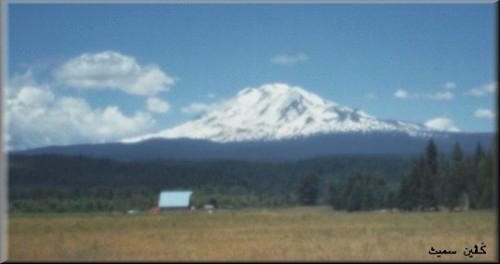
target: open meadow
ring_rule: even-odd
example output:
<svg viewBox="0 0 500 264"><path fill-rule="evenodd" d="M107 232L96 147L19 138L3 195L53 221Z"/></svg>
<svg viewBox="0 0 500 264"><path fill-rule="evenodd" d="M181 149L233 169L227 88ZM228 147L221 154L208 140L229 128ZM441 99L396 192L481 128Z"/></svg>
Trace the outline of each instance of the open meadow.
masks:
<svg viewBox="0 0 500 264"><path fill-rule="evenodd" d="M497 259L496 216L494 211L405 213L395 212L364 212L358 213L336 212L329 208L312 208L266 209L251 209L235 211L215 211L212 215L204 211L155 214L27 214L11 215L9 221L9 257L10 261L47 260L59 261L66 260L81 261L108 260L123 261L128 260L150 261L183 260L187 261L236 260L332 261L337 260L422 260L426 261L451 260L468 261ZM487 254L464 257L464 248L470 248L485 242ZM428 254L431 246L437 249L456 250L458 254L437 256Z"/></svg>

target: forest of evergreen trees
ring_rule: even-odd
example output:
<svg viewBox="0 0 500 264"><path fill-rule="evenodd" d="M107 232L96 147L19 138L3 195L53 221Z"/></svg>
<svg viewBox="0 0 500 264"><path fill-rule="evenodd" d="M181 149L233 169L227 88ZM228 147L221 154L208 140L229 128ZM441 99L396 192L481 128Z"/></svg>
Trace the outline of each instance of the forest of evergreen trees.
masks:
<svg viewBox="0 0 500 264"><path fill-rule="evenodd" d="M404 210L433 210L462 208L467 205L472 209L493 208L494 204L494 192L493 155L491 151L486 151L478 144L475 153L464 153L457 143L452 154L441 154L431 139L420 157L414 159L389 155L350 155L312 158L307 160L282 162L257 162L224 160L212 161L145 161L125 162L87 157L72 157L57 155L14 155L9 157L9 203L11 212L56 212L125 211L131 209L146 210L155 206L160 190L188 189L193 191L192 204L199 207L208 202L216 203L222 208L267 207L277 207L303 205L329 205L338 210L357 211L398 208Z"/></svg>
<svg viewBox="0 0 500 264"><path fill-rule="evenodd" d="M417 210L423 211L428 210L439 210L444 209L452 211L458 208L462 210L475 209L483 209L497 207L494 195L494 190L497 185L493 170L493 159L491 151L486 154L479 143L473 155L465 155L457 142L449 158L439 152L432 138L427 145L424 153L410 164L408 169L401 178L398 189L390 188L383 177L372 172L364 172L356 171L351 176L336 184L330 180L328 184L328 202L334 209L353 211L362 211L386 208L390 209L395 208L408 211ZM300 197L299 202L305 205L316 204L318 194L319 178L313 174L302 177L298 191Z"/></svg>
<svg viewBox="0 0 500 264"><path fill-rule="evenodd" d="M474 154L465 156L459 144L455 144L451 157L447 158L442 155L440 155L432 139L426 147L425 152L414 162L409 170L404 176L401 181L399 194L400 198L400 208L407 210L437 210L440 208L446 208L452 210L458 207L465 209L471 208L475 209L492 208L496 199L494 197L494 189L497 185L493 170L493 156L491 152L485 153L480 144L478 144Z"/></svg>

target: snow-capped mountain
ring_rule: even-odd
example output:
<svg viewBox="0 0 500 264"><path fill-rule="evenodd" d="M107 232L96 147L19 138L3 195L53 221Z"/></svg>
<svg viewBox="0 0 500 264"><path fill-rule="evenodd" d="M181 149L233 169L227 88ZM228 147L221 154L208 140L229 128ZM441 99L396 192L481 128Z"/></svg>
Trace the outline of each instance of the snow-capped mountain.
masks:
<svg viewBox="0 0 500 264"><path fill-rule="evenodd" d="M412 136L426 136L438 131L422 125L407 122L388 120L382 120L372 116L360 110L348 108L331 101L325 100L317 95L298 87L280 83L262 85L257 88L247 88L239 92L235 97L212 106L203 114L196 119L173 128L164 130L160 132L123 140L124 143L132 143L154 138L181 138L204 139L219 142L264 141L287 139L320 134L326 134L344 132L402 132Z"/></svg>

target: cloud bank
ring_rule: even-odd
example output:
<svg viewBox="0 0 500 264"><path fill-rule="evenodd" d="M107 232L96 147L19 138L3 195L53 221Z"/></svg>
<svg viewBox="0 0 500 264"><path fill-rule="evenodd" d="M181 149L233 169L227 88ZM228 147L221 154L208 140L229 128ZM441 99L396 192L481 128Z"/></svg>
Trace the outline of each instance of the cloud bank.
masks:
<svg viewBox="0 0 500 264"><path fill-rule="evenodd" d="M301 63L306 62L309 58L306 54L300 53L298 54L291 55L287 54L277 55L271 59L271 63L281 65L292 65Z"/></svg>
<svg viewBox="0 0 500 264"><path fill-rule="evenodd" d="M455 89L457 85L456 84L456 83L449 81L444 84L444 89L447 90L451 90Z"/></svg>
<svg viewBox="0 0 500 264"><path fill-rule="evenodd" d="M185 113L186 114L200 114L206 112L212 105L210 104L195 102L193 103L192 103L187 106L181 108L181 112Z"/></svg>
<svg viewBox="0 0 500 264"><path fill-rule="evenodd" d="M136 95L151 96L163 91L167 91L175 82L174 79L161 70L157 65L139 65L135 58L113 51L106 51L98 53L85 53L66 62L55 71L54 75L56 79L60 84L81 89L107 89L120 90L127 93Z"/></svg>
<svg viewBox="0 0 500 264"><path fill-rule="evenodd" d="M409 93L405 90L401 89L399 89L394 92L393 96L399 99L405 99L409 97Z"/></svg>
<svg viewBox="0 0 500 264"><path fill-rule="evenodd" d="M149 111L157 113L164 113L168 112L170 108L169 104L165 101L155 97L151 97L147 99L146 104Z"/></svg>
<svg viewBox="0 0 500 264"><path fill-rule="evenodd" d="M459 128L455 126L454 122L450 119L445 117L436 117L425 122L425 125L430 128L442 131L457 132L461 131L460 130Z"/></svg>
<svg viewBox="0 0 500 264"><path fill-rule="evenodd" d="M452 92L448 91L440 91L442 92L437 92L433 94L429 94L428 97L429 99L439 101L447 100L451 100L454 98L454 94Z"/></svg>
<svg viewBox="0 0 500 264"><path fill-rule="evenodd" d="M484 108L479 108L475 110L474 115L475 117L483 119L493 119L495 117L495 113L492 111L488 109Z"/></svg>
<svg viewBox="0 0 500 264"><path fill-rule="evenodd" d="M394 92L393 96L398 99L406 99L410 98L415 99L428 99L436 101L449 101L454 99L455 95L453 91L457 86L454 82L449 81L444 83L441 89L433 93L411 93L403 89L398 89Z"/></svg>
<svg viewBox="0 0 500 264"><path fill-rule="evenodd" d="M489 94L495 93L497 90L497 86L496 82L493 82L488 84L473 88L466 92L465 95L470 96L477 97L481 97L485 96Z"/></svg>
<svg viewBox="0 0 500 264"><path fill-rule="evenodd" d="M100 143L118 140L122 138L139 134L149 131L155 125L155 120L147 113L139 111L129 116L125 115L118 106L113 105L100 108L93 108L87 101L80 97L56 96L48 85L37 84L28 74L19 78L14 77L7 90L6 111L7 144L8 149L21 149L38 147L48 145L61 145L83 143Z"/></svg>

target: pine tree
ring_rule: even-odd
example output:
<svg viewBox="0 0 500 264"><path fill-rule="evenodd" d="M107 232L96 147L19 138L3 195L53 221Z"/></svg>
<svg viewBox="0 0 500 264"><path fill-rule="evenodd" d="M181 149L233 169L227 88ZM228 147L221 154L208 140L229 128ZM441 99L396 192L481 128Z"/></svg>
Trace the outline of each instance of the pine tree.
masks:
<svg viewBox="0 0 500 264"><path fill-rule="evenodd" d="M494 197L494 189L496 185L494 181L493 164L493 160L492 155L489 153L480 161L478 171L478 184L476 185L478 189L477 192L479 193L478 198L478 204L477 202L479 208L492 208L495 204L496 201Z"/></svg>
<svg viewBox="0 0 500 264"><path fill-rule="evenodd" d="M431 138L428 143L426 147L426 156L425 154L427 164L429 167L432 174L432 175L436 175L438 172L438 151L436 146L432 138Z"/></svg>
<svg viewBox="0 0 500 264"><path fill-rule="evenodd" d="M349 211L357 211L362 210L362 201L365 195L364 192L363 186L362 186L360 181L358 180L354 180L352 188L350 193L349 194L346 198L346 209Z"/></svg>
<svg viewBox="0 0 500 264"><path fill-rule="evenodd" d="M438 155L439 155L437 147L432 139L430 139L426 147L425 154L425 162L420 162L420 170L422 179L421 192L421 205L423 209L430 208L438 209L438 196L436 187L439 182L439 176L438 174L439 170Z"/></svg>
<svg viewBox="0 0 500 264"><path fill-rule="evenodd" d="M334 184L333 180L329 180L327 184L327 192L328 194L327 201L330 206L336 209L336 205L338 202L339 193L339 189L335 183Z"/></svg>
<svg viewBox="0 0 500 264"><path fill-rule="evenodd" d="M474 155L474 160L477 165L483 158L484 158L485 154L482 147L480 143L478 142L476 146L475 152Z"/></svg>
<svg viewBox="0 0 500 264"><path fill-rule="evenodd" d="M446 197L447 193L448 180L450 173L450 164L449 160L447 156L443 154L440 155L439 164L439 168L437 178L434 186L434 190L437 196L438 202L439 205L443 205L446 204Z"/></svg>
<svg viewBox="0 0 500 264"><path fill-rule="evenodd" d="M413 210L412 206L410 192L411 188L410 183L410 179L408 174L404 175L400 183L400 186L398 194L398 207L403 210Z"/></svg>
<svg viewBox="0 0 500 264"><path fill-rule="evenodd" d="M480 143L478 142L473 156L470 161L467 165L466 172L468 178L467 181L467 190L470 195L471 207L476 209L478 208L482 208L483 204L482 199L484 192L483 193L484 184L484 180L481 176L481 165L486 156L484 151Z"/></svg>
<svg viewBox="0 0 500 264"><path fill-rule="evenodd" d="M216 199L212 197L211 199L210 197L209 204L211 204L214 208L218 208L218 203Z"/></svg>
<svg viewBox="0 0 500 264"><path fill-rule="evenodd" d="M431 167L421 161L418 166L419 177L421 182L419 192L419 200L418 204L420 208L424 210L433 208L437 210L437 199L436 195L434 191L435 182L434 181L436 177L432 172Z"/></svg>
<svg viewBox="0 0 500 264"><path fill-rule="evenodd" d="M317 201L317 199L319 195L319 180L318 176L314 174L310 174L302 178L299 184L298 193L299 202L304 205L315 205Z"/></svg>
<svg viewBox="0 0 500 264"><path fill-rule="evenodd" d="M452 210L457 206L460 199L460 196L464 194L465 190L465 175L464 156L460 146L457 142L454 146L452 153L450 175L449 173L447 183L446 190L446 204L449 209Z"/></svg>
<svg viewBox="0 0 500 264"><path fill-rule="evenodd" d="M399 194L399 198L400 208L404 210L413 210L419 208L421 203L422 198L422 183L421 172L422 170L419 165L421 164L422 159L421 157L420 161L415 161L410 169L407 173L402 180L400 187Z"/></svg>

